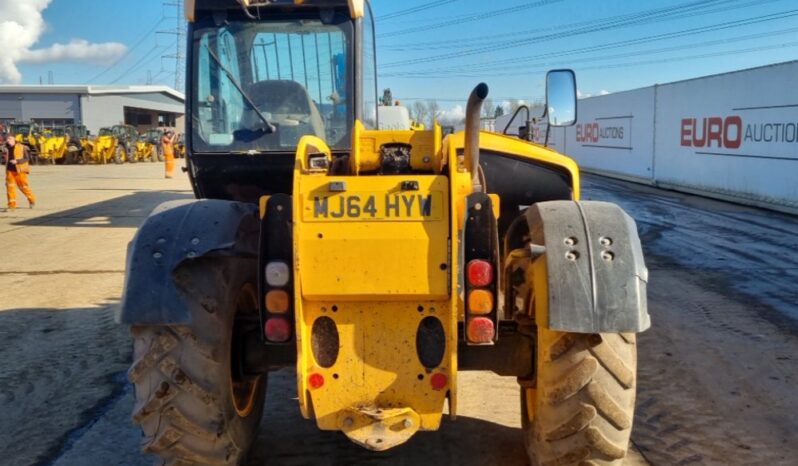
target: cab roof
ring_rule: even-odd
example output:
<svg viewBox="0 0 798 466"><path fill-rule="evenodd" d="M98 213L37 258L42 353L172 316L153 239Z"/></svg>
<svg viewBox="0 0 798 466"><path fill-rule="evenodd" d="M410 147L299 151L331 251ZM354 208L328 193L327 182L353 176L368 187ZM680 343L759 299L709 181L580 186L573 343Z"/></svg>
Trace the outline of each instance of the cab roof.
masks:
<svg viewBox="0 0 798 466"><path fill-rule="evenodd" d="M208 10L212 10L236 8L249 8L256 11L271 8L277 8L296 7L296 9L326 7L349 7L350 17L354 19L363 17L365 9L365 2L368 0L186 0L184 5L186 17L189 22L193 22L199 9Z"/></svg>

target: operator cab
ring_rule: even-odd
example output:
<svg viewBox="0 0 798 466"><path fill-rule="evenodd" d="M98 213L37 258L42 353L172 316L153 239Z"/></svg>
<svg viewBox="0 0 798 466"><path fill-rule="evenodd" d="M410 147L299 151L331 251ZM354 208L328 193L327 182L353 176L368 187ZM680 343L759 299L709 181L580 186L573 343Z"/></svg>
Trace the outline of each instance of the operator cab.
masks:
<svg viewBox="0 0 798 466"><path fill-rule="evenodd" d="M339 156L350 151L354 120L359 119L369 129L377 129L377 95L373 17L368 2L356 2L321 0L260 2L231 0L197 0L186 4L189 20L189 76L187 88L187 143L189 172L197 197L256 202L260 195L291 191L295 152L301 136L314 135L322 139Z"/></svg>

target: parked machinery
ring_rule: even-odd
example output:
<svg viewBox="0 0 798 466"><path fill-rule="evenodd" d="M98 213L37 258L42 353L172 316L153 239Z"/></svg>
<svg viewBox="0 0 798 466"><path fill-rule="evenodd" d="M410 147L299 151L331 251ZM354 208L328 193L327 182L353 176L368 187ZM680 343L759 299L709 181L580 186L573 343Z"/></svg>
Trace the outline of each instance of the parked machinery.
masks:
<svg viewBox="0 0 798 466"><path fill-rule="evenodd" d="M34 164L38 163L39 155L44 138L40 127L37 123L29 122L14 122L8 125L8 134L15 136L16 141L29 147L31 154L31 163Z"/></svg>
<svg viewBox="0 0 798 466"><path fill-rule="evenodd" d="M537 465L621 464L628 450L636 390L636 335L650 326L646 303L647 271L634 221L614 204L580 200L580 175L575 161L540 144L480 130L479 117L489 86L480 83L467 100L465 130L444 137L437 123L426 131L379 130L373 20L368 2L361 0L197 0L187 3L190 45L187 99L187 170L198 200L168 202L155 209L130 244L120 321L131 326L135 359L127 375L135 386L134 420L143 430L142 447L168 464L234 465L242 463L260 425L269 372L285 367L295 367L299 410L321 429L341 431L356 444L377 452L402 444L418 432L439 429L446 404L452 418L457 414L458 371L480 369L518 378L522 429L530 460ZM546 75L546 120L555 127L576 122L576 80L569 70L555 70ZM294 64L333 70L297 80L291 76ZM292 36L324 46L292 48ZM278 59L294 51L291 66Z"/></svg>
<svg viewBox="0 0 798 466"><path fill-rule="evenodd" d="M64 158L66 153L67 141L64 128L55 128L48 131L47 134L43 134L43 139L40 147L39 158L39 162L54 164L58 163L60 164L64 163Z"/></svg>
<svg viewBox="0 0 798 466"><path fill-rule="evenodd" d="M136 143L139 137L135 127L128 125L116 125L110 128L101 128L97 138L91 143L91 152L88 158L89 162L104 164L110 162L120 164L126 161L132 163L136 163Z"/></svg>
<svg viewBox="0 0 798 466"><path fill-rule="evenodd" d="M158 162L158 153L157 146L151 143L144 139L142 134L136 142L135 158L137 162L144 162L148 161L153 162Z"/></svg>
<svg viewBox="0 0 798 466"><path fill-rule="evenodd" d="M87 132L85 126L79 125L69 125L63 128L54 128L43 134L43 139L39 156L40 162L55 164L72 164L79 163L83 158L83 151L87 141Z"/></svg>
<svg viewBox="0 0 798 466"><path fill-rule="evenodd" d="M143 133L140 138L140 144L143 143L151 147L147 150L152 150L155 157L151 161L162 161L164 160L161 140L164 133L163 129L157 128L153 128Z"/></svg>
<svg viewBox="0 0 798 466"><path fill-rule="evenodd" d="M186 155L185 135L182 133L177 133L177 137L175 143L175 158L185 159Z"/></svg>
<svg viewBox="0 0 798 466"><path fill-rule="evenodd" d="M67 139L66 144L66 150L65 163L70 164L82 163L85 159L85 154L87 150L90 150L89 145L89 133L85 125L70 124L65 126L65 134Z"/></svg>
<svg viewBox="0 0 798 466"><path fill-rule="evenodd" d="M118 141L114 135L112 128L101 128L98 133L97 137L92 140L90 144L91 151L84 153L84 160L88 163L95 163L104 164L112 162L120 165L124 160L117 150Z"/></svg>

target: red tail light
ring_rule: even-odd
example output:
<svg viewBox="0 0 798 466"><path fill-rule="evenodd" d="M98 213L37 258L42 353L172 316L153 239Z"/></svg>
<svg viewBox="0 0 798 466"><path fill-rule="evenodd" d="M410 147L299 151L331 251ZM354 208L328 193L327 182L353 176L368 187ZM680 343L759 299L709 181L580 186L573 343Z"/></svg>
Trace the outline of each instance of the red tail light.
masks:
<svg viewBox="0 0 798 466"><path fill-rule="evenodd" d="M311 389L316 389L320 388L324 385L325 381L323 375L319 373L313 373L308 376L308 384Z"/></svg>
<svg viewBox="0 0 798 466"><path fill-rule="evenodd" d="M431 385L434 390L441 390L446 387L448 383L448 379L446 375L441 373L436 373L431 376L430 381Z"/></svg>
<svg viewBox="0 0 798 466"><path fill-rule="evenodd" d="M267 320L264 328L266 339L270 341L270 342L279 343L285 342L289 340L291 336L291 325L287 319L282 317L272 317Z"/></svg>
<svg viewBox="0 0 798 466"><path fill-rule="evenodd" d="M469 283L473 286L482 287L490 285L493 281L493 267L491 263L485 260L480 259L476 259L470 261L467 265L467 278Z"/></svg>
<svg viewBox="0 0 798 466"><path fill-rule="evenodd" d="M475 317L468 320L467 333L467 337L470 342L477 343L489 343L493 341L495 334L495 327L493 322L491 319L484 317Z"/></svg>

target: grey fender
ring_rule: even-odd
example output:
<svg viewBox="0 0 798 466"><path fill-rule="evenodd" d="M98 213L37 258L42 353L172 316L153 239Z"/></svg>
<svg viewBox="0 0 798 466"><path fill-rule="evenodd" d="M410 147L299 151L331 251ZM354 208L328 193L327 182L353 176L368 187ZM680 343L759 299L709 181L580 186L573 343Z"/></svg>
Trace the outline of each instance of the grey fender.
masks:
<svg viewBox="0 0 798 466"><path fill-rule="evenodd" d="M646 290L648 274L636 225L633 219L615 204L593 201L553 201L535 204L526 210L526 219L529 227L531 243L545 247L544 255L548 279L548 327L554 330L581 333L642 332L650 326Z"/></svg>
<svg viewBox="0 0 798 466"><path fill-rule="evenodd" d="M257 206L245 203L216 200L169 201L156 207L140 228L128 247L126 273L120 313L116 316L119 323L133 325L174 325L191 323L192 318L188 302L175 281L175 272L182 267L206 257L243 257L256 258L259 226Z"/></svg>

